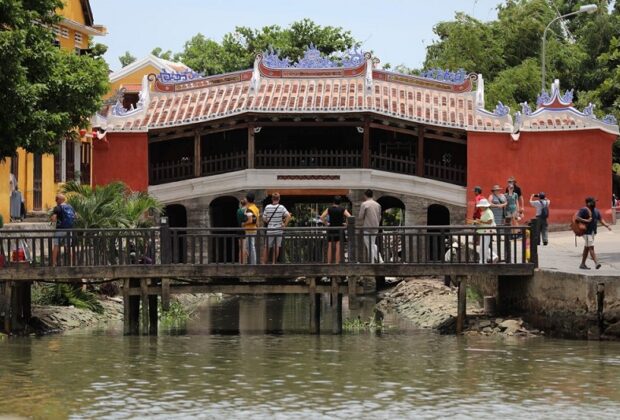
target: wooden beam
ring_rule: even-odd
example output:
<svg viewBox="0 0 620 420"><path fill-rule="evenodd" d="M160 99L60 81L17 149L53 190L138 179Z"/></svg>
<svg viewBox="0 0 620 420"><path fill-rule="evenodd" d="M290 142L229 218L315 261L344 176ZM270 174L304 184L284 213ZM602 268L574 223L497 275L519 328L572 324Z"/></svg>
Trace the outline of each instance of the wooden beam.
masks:
<svg viewBox="0 0 620 420"><path fill-rule="evenodd" d="M194 132L194 159L193 163L194 163L193 171L195 177L201 177L201 159L202 161L201 152L201 136L198 132Z"/></svg>
<svg viewBox="0 0 620 420"><path fill-rule="evenodd" d="M255 283L232 284L231 285L219 284L172 284L170 292L174 295L178 294L193 293L209 293L238 294L308 294L310 289L309 286L301 284L284 284L280 285ZM327 284L316 285L316 294L333 293L332 286ZM147 288L147 295L159 295L162 290L158 287L151 286ZM132 288L128 290L130 296L140 296L142 292L140 288ZM340 285L336 291L340 294L348 292L348 285ZM363 293L363 288L358 286L356 292L359 294Z"/></svg>
<svg viewBox="0 0 620 420"><path fill-rule="evenodd" d="M458 276L457 284L458 288L457 297L457 311L456 330L456 334L462 334L464 330L466 318L466 285L465 276Z"/></svg>
<svg viewBox="0 0 620 420"><path fill-rule="evenodd" d="M249 124L247 130L247 134L248 138L247 143L247 168L252 170L255 166L255 131L254 133L255 125L253 124Z"/></svg>
<svg viewBox="0 0 620 420"><path fill-rule="evenodd" d="M398 127L390 125L386 125L372 122L368 124L370 128L372 128L386 131L399 133L414 136L418 136L418 130L416 129L410 129Z"/></svg>
<svg viewBox="0 0 620 420"><path fill-rule="evenodd" d="M425 132L425 138L434 139L453 143L462 144L467 144L466 138L460 138L447 136L428 132Z"/></svg>
<svg viewBox="0 0 620 420"><path fill-rule="evenodd" d="M364 123L363 128L364 128L362 144L362 168L370 168L370 157L371 153L370 146L370 123L366 120Z"/></svg>
<svg viewBox="0 0 620 420"><path fill-rule="evenodd" d="M416 175L420 177L424 177L425 167L424 153L425 131L425 126L419 126L418 129L417 150L416 163Z"/></svg>
<svg viewBox="0 0 620 420"><path fill-rule="evenodd" d="M528 276L534 273L534 263L518 264L460 264L444 263L374 264L365 263L355 264L275 264L257 265L221 264L212 263L204 265L176 264L111 266L91 267L24 267L12 265L0 270L0 280L23 281L30 281L34 278L43 279L47 282L66 282L84 279L103 279L112 280L128 278L159 277L164 273L170 278L184 278L205 279L215 277L223 277L245 278L249 277L282 278L337 276L378 276L405 277L431 275L461 275L490 274L512 276Z"/></svg>
<svg viewBox="0 0 620 420"><path fill-rule="evenodd" d="M149 335L149 306L148 291L149 287L148 284L149 280L145 278L142 279L140 279L140 290L141 309L141 320L140 318L141 326L141 331L142 335Z"/></svg>
<svg viewBox="0 0 620 420"><path fill-rule="evenodd" d="M128 335L131 333L130 312L131 311L130 304L130 279L124 279L123 284L122 292L123 300L123 331L124 335Z"/></svg>

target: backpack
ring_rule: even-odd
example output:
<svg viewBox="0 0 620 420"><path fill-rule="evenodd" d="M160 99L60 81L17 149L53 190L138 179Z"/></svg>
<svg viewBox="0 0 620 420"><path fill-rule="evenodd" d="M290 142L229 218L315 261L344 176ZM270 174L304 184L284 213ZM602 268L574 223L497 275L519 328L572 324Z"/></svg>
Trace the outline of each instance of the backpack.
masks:
<svg viewBox="0 0 620 420"><path fill-rule="evenodd" d="M60 204L61 212L61 218L60 222L56 227L63 229L68 229L73 228L74 223L76 216L75 212L72 206L68 204Z"/></svg>
<svg viewBox="0 0 620 420"><path fill-rule="evenodd" d="M549 209L548 204L547 204L542 200L540 200L540 201L542 205L541 211L539 216L543 219L547 219L549 215Z"/></svg>
<svg viewBox="0 0 620 420"><path fill-rule="evenodd" d="M248 218L246 214L246 212L244 208L239 208L237 211L237 221L239 226L243 226L243 224L247 222Z"/></svg>
<svg viewBox="0 0 620 420"><path fill-rule="evenodd" d="M578 220L577 219L579 212L579 211L574 214L574 215L571 221L570 227L573 232L574 232L575 236L579 236L580 237L584 235L587 229L587 224ZM590 217L592 217L592 213L590 211Z"/></svg>

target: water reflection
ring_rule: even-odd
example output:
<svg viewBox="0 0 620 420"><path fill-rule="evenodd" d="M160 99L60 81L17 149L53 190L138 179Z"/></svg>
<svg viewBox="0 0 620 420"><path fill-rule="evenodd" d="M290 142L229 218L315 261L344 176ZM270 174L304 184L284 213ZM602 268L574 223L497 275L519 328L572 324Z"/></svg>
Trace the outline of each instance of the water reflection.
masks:
<svg viewBox="0 0 620 420"><path fill-rule="evenodd" d="M211 305L186 326L188 335L162 335L158 337L123 337L120 329L95 333L83 332L68 335L17 339L0 342L0 413L45 418L84 417L126 418L131 417L180 418L195 416L211 418L336 417L391 418L467 416L472 417L594 417L616 416L620 407L620 343L583 342L543 339L506 339L441 336L425 331L392 328L382 334L306 335L308 311L301 297L286 298L274 296L267 299L247 296ZM330 320L325 319L324 328L329 331Z"/></svg>

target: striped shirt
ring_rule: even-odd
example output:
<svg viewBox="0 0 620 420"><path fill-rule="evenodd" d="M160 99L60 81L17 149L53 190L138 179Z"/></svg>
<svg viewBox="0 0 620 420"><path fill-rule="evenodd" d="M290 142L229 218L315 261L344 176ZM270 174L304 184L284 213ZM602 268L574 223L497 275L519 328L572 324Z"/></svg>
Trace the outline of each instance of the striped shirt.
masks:
<svg viewBox="0 0 620 420"><path fill-rule="evenodd" d="M269 228L269 233L274 235L279 234L283 234L281 229L283 225L284 219L288 217L289 213L283 205L279 204L270 204L265 207L263 214L263 219L267 225L268 230Z"/></svg>

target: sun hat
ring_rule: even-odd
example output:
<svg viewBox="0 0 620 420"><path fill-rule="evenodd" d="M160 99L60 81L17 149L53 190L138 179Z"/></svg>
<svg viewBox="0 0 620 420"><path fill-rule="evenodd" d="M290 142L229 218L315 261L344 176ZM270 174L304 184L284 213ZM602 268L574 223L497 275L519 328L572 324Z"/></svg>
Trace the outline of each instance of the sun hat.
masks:
<svg viewBox="0 0 620 420"><path fill-rule="evenodd" d="M483 198L484 199L479 200L477 204L476 203L476 207L490 207L490 204L488 200Z"/></svg>
<svg viewBox="0 0 620 420"><path fill-rule="evenodd" d="M496 184L492 187L491 191L502 190L502 188L497 184Z"/></svg>

